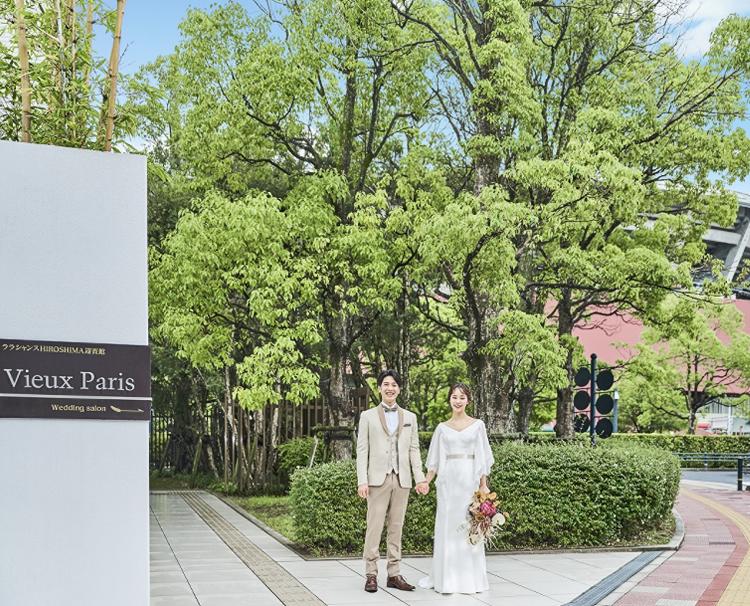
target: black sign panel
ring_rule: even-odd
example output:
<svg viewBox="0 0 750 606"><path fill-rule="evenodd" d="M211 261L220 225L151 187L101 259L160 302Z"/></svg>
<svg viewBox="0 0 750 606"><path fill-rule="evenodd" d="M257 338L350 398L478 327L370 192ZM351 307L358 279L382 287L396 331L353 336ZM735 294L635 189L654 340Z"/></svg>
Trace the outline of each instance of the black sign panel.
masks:
<svg viewBox="0 0 750 606"><path fill-rule="evenodd" d="M595 429L596 434L600 437L604 439L609 437L612 433L613 429L613 424L609 418L602 418L597 421Z"/></svg>
<svg viewBox="0 0 750 606"><path fill-rule="evenodd" d="M579 433L582 433L588 431L590 424L590 420L588 416L581 414L577 414L573 420L574 430Z"/></svg>
<svg viewBox="0 0 750 606"><path fill-rule="evenodd" d="M0 338L0 418L35 418L137 420L149 420L151 403L150 382L150 351L148 346L14 340Z"/></svg>
<svg viewBox="0 0 750 606"><path fill-rule="evenodd" d="M603 391L609 390L612 386L614 382L614 377L612 371L608 369L606 369L597 374L596 382L599 389Z"/></svg>
<svg viewBox="0 0 750 606"><path fill-rule="evenodd" d="M577 410L586 410L590 405L591 399L589 394L585 391L577 391L574 396L574 408Z"/></svg>
<svg viewBox="0 0 750 606"><path fill-rule="evenodd" d="M574 378L575 385L579 387L583 387L587 385L591 379L591 373L587 367L580 367L577 371Z"/></svg>
<svg viewBox="0 0 750 606"><path fill-rule="evenodd" d="M603 394L597 398L596 405L596 409L600 414L604 415L608 415L613 409L614 405L614 401L611 395L607 394Z"/></svg>

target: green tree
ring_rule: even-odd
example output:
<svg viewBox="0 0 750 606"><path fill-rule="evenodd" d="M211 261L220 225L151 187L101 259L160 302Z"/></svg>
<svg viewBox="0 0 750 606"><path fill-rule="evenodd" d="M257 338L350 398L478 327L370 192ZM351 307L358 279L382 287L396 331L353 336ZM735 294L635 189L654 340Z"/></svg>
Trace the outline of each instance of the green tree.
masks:
<svg viewBox="0 0 750 606"><path fill-rule="evenodd" d="M750 337L744 332L742 315L730 301L716 304L697 303L689 299L672 297L662 306L659 324L646 328L637 355L628 363L623 388L623 398L638 407L634 419L638 424L665 423L659 417L671 417L685 423L690 434L695 432L696 416L699 410L711 403L723 400L729 394L747 393L750 388Z"/></svg>
<svg viewBox="0 0 750 606"><path fill-rule="evenodd" d="M294 404L316 396L318 381L314 359L303 357L303 351L321 340L318 324L308 317L309 310L316 308L316 274L309 265L298 262L293 251L298 232L283 212L279 201L259 192L234 202L217 193L206 196L192 211L182 213L175 230L164 240L162 252L153 251L151 263L151 312L156 336L164 336L196 369L223 376L223 389L217 396L222 402L224 414L231 426L237 460L230 461L230 449L225 439L225 480L231 474L241 488L263 485L273 466L277 435L261 436L251 428L258 415L248 414L285 399Z"/></svg>
<svg viewBox="0 0 750 606"><path fill-rule="evenodd" d="M347 371L358 359L357 341L399 296L399 280L395 279L400 260L385 256L378 225L389 204L378 189L379 180L394 166L428 106L429 98L424 69L429 55L414 36L412 27L397 27L386 2L317 0L305 3L279 2L280 12L251 19L239 4L231 2L207 12L192 10L180 26L184 38L173 55L161 60L141 76L135 98L143 107L142 117L156 137L159 123L169 125L172 149L163 156L183 173L192 175L195 190L217 188L236 198L250 187L273 185L284 198L290 220L310 227L297 250L299 264L313 264L318 277L318 319L327 336L321 344L320 386L338 423L352 423ZM322 213L319 221L306 212Z"/></svg>
<svg viewBox="0 0 750 606"><path fill-rule="evenodd" d="M704 250L701 237L710 223L731 224L737 204L725 186L748 173L748 138L732 122L746 111L741 89L747 79L748 20L731 16L714 32L712 49L701 62L684 63L665 41L676 16L671 3L658 1L558 2L531 3L508 0L488 2L394 2L394 10L405 20L421 25L430 35L443 61L445 81L436 93L468 162L475 196L488 187L499 188L510 203L526 209L525 225L511 236L513 267L518 295L490 306L488 326L497 325L498 314L511 309L534 316L549 313L550 302L568 381L557 390L557 433L562 437L572 436L571 390L575 349L573 329L599 314L616 314L628 309L647 315L667 294L691 284L690 267L700 260ZM508 391L498 387L513 373L507 359L483 360L493 327L466 352L480 352L471 377L481 386L484 364L489 394L483 407L497 410L501 419L508 418ZM530 387L524 398L541 390Z"/></svg>

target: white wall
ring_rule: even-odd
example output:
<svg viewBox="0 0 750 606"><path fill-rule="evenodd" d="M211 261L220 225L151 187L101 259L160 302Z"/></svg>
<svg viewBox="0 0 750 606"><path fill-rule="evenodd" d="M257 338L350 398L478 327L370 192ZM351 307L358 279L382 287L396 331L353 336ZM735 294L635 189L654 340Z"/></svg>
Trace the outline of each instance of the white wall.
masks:
<svg viewBox="0 0 750 606"><path fill-rule="evenodd" d="M146 174L144 157L0 141L0 338L147 345ZM147 606L149 597L148 506L148 421L0 419L0 606Z"/></svg>

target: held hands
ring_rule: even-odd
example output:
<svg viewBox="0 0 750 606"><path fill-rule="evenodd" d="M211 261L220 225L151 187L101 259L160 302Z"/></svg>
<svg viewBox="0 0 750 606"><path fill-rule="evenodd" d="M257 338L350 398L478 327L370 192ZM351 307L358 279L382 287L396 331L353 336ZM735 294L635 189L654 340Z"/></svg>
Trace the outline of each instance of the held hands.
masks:
<svg viewBox="0 0 750 606"><path fill-rule="evenodd" d="M424 482L417 483L415 487L415 491L419 494L424 495L428 494L429 490L429 483L426 481L422 481Z"/></svg>
<svg viewBox="0 0 750 606"><path fill-rule="evenodd" d="M360 497L364 499L368 497L369 493L369 488L368 484L364 483L366 484L362 484L357 487L357 492Z"/></svg>

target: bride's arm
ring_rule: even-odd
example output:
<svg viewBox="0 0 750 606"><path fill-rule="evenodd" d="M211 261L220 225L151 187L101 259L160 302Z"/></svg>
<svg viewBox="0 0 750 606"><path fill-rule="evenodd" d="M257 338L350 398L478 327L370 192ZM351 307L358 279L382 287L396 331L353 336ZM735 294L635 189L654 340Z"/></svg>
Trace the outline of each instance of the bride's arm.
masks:
<svg viewBox="0 0 750 606"><path fill-rule="evenodd" d="M437 474L439 468L440 452L440 447L439 443L440 439L440 425L438 425L433 433L429 448L426 462L427 474L425 480L428 484L434 479Z"/></svg>
<svg viewBox="0 0 750 606"><path fill-rule="evenodd" d="M479 488L480 492L490 492L488 486L488 475L494 463L494 458L484 423L479 421L481 424L477 433L478 441L476 448L476 455L478 459L480 479Z"/></svg>

